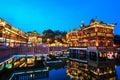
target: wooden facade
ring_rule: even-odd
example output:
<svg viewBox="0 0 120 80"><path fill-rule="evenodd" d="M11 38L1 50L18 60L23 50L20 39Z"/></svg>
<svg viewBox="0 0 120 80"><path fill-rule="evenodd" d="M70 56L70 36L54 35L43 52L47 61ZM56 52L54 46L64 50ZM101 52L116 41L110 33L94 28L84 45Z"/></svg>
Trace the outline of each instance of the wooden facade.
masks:
<svg viewBox="0 0 120 80"><path fill-rule="evenodd" d="M85 27L83 22L80 28L81 29L70 31L72 32L68 32L67 37L66 35L67 41L68 42L70 49L69 47L70 55L70 60L74 61L75 60L79 60L81 62L87 62L88 66L88 71L89 71L94 74L100 76L107 75L113 73L115 73L115 58L117 58L117 54L116 47L114 44L113 40L114 36L114 32L113 32L115 25L116 24L107 24L97 20L92 19L90 22L90 23L87 27L86 25Z"/></svg>
<svg viewBox="0 0 120 80"><path fill-rule="evenodd" d="M4 20L0 18L0 47L15 47L19 46L24 45L26 44L28 40L24 32L16 28L9 24Z"/></svg>
<svg viewBox="0 0 120 80"><path fill-rule="evenodd" d="M26 34L28 37L28 45L31 46L37 46L43 43L42 42L43 35L38 33L35 31L32 32L27 32Z"/></svg>

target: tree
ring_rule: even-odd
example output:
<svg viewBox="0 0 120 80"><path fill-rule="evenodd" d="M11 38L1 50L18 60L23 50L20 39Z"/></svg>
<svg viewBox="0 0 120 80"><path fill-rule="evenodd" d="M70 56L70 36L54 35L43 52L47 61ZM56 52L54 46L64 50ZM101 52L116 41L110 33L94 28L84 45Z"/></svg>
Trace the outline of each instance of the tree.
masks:
<svg viewBox="0 0 120 80"><path fill-rule="evenodd" d="M48 38L49 39L49 43L52 43L56 40L59 42L63 43L63 38L65 42L66 38L66 34L68 33L64 31L64 32L58 30L54 31L50 29L46 30L44 30L43 33L44 37L43 38L43 43L44 43L48 42Z"/></svg>
<svg viewBox="0 0 120 80"><path fill-rule="evenodd" d="M120 35L114 35L114 44L118 45L119 47L120 45Z"/></svg>
<svg viewBox="0 0 120 80"><path fill-rule="evenodd" d="M44 30L43 33L44 37L43 38L43 43L47 42L47 39L50 39L50 43L52 43L54 39L54 31L53 31L50 29L46 30Z"/></svg>

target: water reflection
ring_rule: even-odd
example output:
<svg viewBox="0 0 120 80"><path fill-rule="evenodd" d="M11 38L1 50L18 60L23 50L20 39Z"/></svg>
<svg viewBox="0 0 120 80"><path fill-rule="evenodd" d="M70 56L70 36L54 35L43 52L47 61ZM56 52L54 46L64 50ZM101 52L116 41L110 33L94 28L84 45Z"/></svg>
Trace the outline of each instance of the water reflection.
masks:
<svg viewBox="0 0 120 80"><path fill-rule="evenodd" d="M29 71L23 72L25 71L14 73L9 80L37 80L47 78L49 77L49 71L48 71L44 69L43 70L39 70Z"/></svg>
<svg viewBox="0 0 120 80"><path fill-rule="evenodd" d="M68 61L67 66L62 64L63 65L58 64L57 62L56 66L55 64L53 68L53 66L49 66L52 67L47 71L43 70L41 73L40 70L33 70L33 73L32 71L28 71L20 74L20 72L15 74L12 79L13 80L116 80L120 80L119 75L120 77L120 66L118 66L116 67L116 71L118 76L118 79L117 79L116 74L115 72L115 74L101 75L103 76L99 75L96 75L90 72L90 69L89 71L87 63L83 63L76 61Z"/></svg>
<svg viewBox="0 0 120 80"><path fill-rule="evenodd" d="M70 80L70 78L66 73L66 68L65 67L63 68L55 69L55 68L48 70L50 71L44 72L38 72L28 73L24 73L20 74L18 73L11 78L10 80Z"/></svg>
<svg viewBox="0 0 120 80"><path fill-rule="evenodd" d="M48 71L46 70L41 69L40 71L39 69L37 70L33 69L33 71L25 71L24 69L24 72L20 72L14 73L15 75L14 74L12 78L11 76L11 80L69 80L70 78L66 73L66 66L65 68L66 64L65 62L57 62L59 63L55 63L47 64L48 67L49 65L49 70Z"/></svg>
<svg viewBox="0 0 120 80"><path fill-rule="evenodd" d="M97 72L95 73L91 72L91 70L89 69L87 64L83 62L75 61L70 60L68 64L68 68L66 70L67 75L71 76L70 77L70 78L80 80L117 80L116 73L111 73L105 74L107 73L100 75L102 74L97 74Z"/></svg>
<svg viewBox="0 0 120 80"><path fill-rule="evenodd" d="M118 77L118 80L120 80L120 66L116 66L116 73Z"/></svg>
<svg viewBox="0 0 120 80"><path fill-rule="evenodd" d="M40 79L48 77L48 73L44 72L46 73L41 72L43 73L37 73L25 74L17 75L12 78L12 80L33 80Z"/></svg>

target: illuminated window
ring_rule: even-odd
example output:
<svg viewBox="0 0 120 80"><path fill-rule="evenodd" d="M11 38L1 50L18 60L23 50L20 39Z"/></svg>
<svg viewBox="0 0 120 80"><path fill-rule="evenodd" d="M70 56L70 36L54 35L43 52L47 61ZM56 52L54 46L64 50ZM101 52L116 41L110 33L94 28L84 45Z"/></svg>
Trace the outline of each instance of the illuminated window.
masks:
<svg viewBox="0 0 120 80"><path fill-rule="evenodd" d="M99 61L105 61L106 59L106 53L104 52L99 52Z"/></svg>
<svg viewBox="0 0 120 80"><path fill-rule="evenodd" d="M90 36L96 36L96 33L91 33Z"/></svg>
<svg viewBox="0 0 120 80"><path fill-rule="evenodd" d="M106 34L107 37L113 37L113 34Z"/></svg>

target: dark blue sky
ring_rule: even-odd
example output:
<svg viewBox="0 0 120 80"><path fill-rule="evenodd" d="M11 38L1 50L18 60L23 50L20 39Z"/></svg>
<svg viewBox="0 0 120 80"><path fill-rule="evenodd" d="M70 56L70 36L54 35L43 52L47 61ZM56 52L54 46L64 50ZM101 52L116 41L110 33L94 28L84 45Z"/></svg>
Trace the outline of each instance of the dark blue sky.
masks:
<svg viewBox="0 0 120 80"><path fill-rule="evenodd" d="M24 32L36 30L40 33L41 33L46 29L58 30L65 31L69 31L73 29L75 25L78 29L81 23L83 19L86 25L88 25L91 18L95 18L97 16L98 19L101 20L106 23L118 23L114 31L115 34L120 34L120 0L0 0L0 17L2 18L11 24L15 27L20 29L24 31Z"/></svg>

